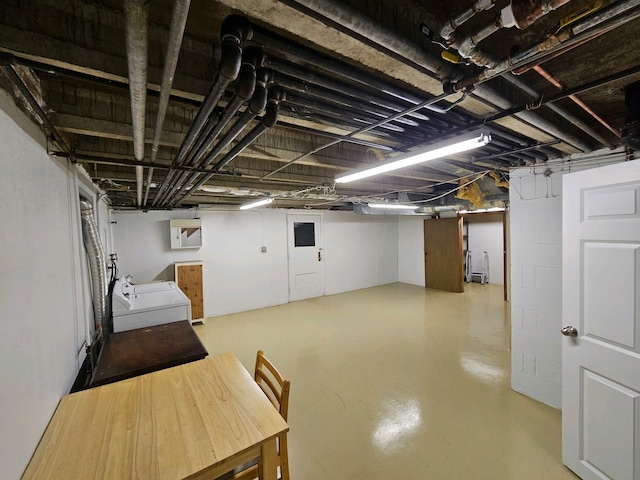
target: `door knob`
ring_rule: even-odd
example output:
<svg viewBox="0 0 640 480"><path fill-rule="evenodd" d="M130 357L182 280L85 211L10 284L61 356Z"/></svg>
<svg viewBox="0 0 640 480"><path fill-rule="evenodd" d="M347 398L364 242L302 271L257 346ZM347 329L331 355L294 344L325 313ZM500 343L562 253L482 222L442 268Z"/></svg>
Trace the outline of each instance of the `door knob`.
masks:
<svg viewBox="0 0 640 480"><path fill-rule="evenodd" d="M572 326L566 326L561 329L561 333L565 336L573 337L577 337L578 336L578 332L576 328Z"/></svg>

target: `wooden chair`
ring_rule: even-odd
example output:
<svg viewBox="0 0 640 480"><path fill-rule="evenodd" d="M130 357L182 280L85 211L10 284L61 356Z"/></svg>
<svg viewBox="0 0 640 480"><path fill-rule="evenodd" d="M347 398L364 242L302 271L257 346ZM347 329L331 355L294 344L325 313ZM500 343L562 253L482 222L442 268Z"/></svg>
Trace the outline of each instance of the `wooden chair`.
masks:
<svg viewBox="0 0 640 480"><path fill-rule="evenodd" d="M279 412L286 422L287 421L289 400L290 382L284 378L277 369L264 355L263 350L258 350L256 358L254 376L255 381ZM285 433L277 437L277 446L279 473L279 480L290 480L288 462L288 455L287 434ZM259 478L257 459L238 468L216 480L253 480Z"/></svg>

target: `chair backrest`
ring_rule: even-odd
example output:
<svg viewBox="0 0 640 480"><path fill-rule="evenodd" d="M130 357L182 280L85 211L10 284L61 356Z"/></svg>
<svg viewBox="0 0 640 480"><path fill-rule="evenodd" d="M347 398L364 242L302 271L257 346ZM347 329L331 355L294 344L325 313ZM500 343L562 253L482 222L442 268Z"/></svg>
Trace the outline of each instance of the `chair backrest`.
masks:
<svg viewBox="0 0 640 480"><path fill-rule="evenodd" d="M263 351L259 350L256 357L254 379L286 421L288 413L290 382L283 377L277 369L264 355Z"/></svg>

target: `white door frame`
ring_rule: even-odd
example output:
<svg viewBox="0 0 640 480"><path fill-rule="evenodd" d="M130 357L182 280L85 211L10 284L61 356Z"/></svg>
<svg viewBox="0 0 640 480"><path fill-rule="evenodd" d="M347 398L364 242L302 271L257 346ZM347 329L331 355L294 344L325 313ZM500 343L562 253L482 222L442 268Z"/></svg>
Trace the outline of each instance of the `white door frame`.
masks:
<svg viewBox="0 0 640 480"><path fill-rule="evenodd" d="M323 213L296 213L287 213L287 245L289 292L289 301L294 301L322 296L324 295L324 261L323 238ZM294 223L306 221L315 223L314 234L314 246L294 247Z"/></svg>

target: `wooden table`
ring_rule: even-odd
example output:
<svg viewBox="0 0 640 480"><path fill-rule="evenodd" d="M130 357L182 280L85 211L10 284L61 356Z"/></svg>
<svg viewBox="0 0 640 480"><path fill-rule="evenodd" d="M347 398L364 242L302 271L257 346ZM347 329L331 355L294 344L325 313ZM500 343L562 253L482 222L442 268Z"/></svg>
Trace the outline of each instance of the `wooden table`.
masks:
<svg viewBox="0 0 640 480"><path fill-rule="evenodd" d="M287 424L234 355L227 353L68 395L62 398L23 476L23 480L36 479L68 480L81 479L212 479L253 458L259 457L263 480L276 480L276 436L289 430Z"/></svg>
<svg viewBox="0 0 640 480"><path fill-rule="evenodd" d="M176 322L109 334L106 338L91 379L89 387L93 387L110 383L143 374L205 358L208 353L188 320Z"/></svg>

